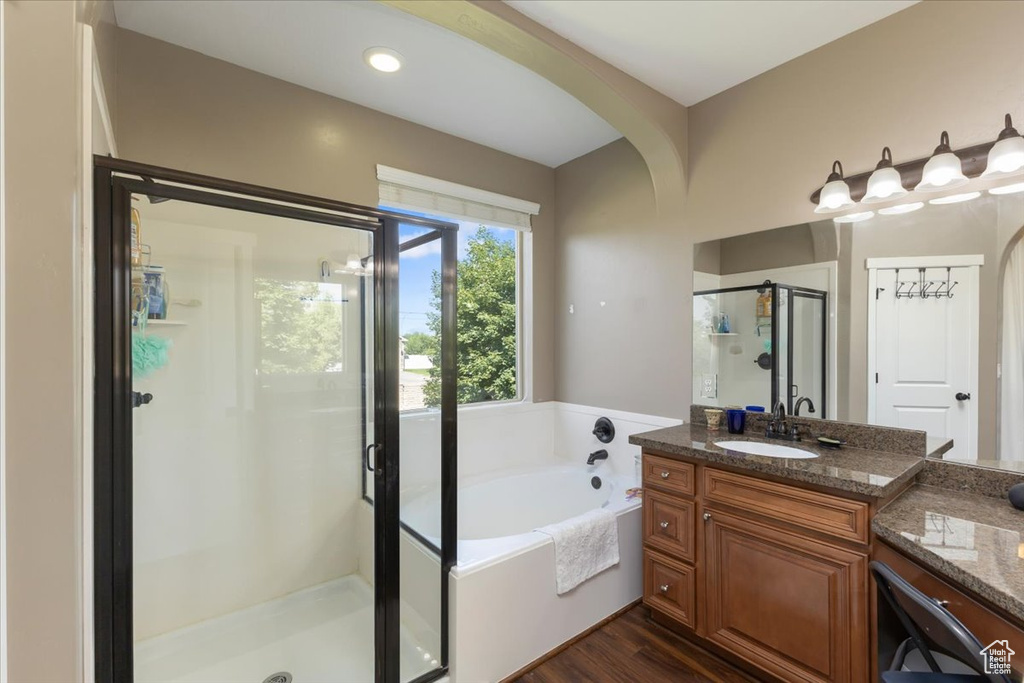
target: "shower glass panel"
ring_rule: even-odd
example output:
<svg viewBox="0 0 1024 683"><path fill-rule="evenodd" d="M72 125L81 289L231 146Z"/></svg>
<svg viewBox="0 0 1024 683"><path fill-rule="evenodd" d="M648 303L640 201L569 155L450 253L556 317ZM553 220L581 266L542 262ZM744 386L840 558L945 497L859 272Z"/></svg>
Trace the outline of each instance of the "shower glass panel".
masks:
<svg viewBox="0 0 1024 683"><path fill-rule="evenodd" d="M698 293L694 295L694 323L693 327L695 402L714 406L747 405L759 405L770 407L771 393L770 375L771 329L770 319L756 317L755 312L759 294L754 288Z"/></svg>
<svg viewBox="0 0 1024 683"><path fill-rule="evenodd" d="M822 295L793 290L790 300L789 330L792 337L789 344L789 393L791 397L789 409L795 413L799 401L801 417L822 418L825 414L824 378L826 373L825 342L825 299Z"/></svg>
<svg viewBox="0 0 1024 683"><path fill-rule="evenodd" d="M408 681L438 667L441 660L442 634L441 488L442 472L441 340L442 336L441 314L443 258L442 250L443 232L408 224L399 224L399 328L401 334L399 368L400 450L400 521L402 529L399 551L401 597L400 613L402 627L410 636L405 641L411 650L402 654L401 680Z"/></svg>
<svg viewBox="0 0 1024 683"><path fill-rule="evenodd" d="M773 298L774 308L772 313L774 336L773 368L772 375L774 386L769 411L780 400L784 402L788 413L792 413L791 389L790 380L792 357L790 353L792 332L789 323L789 313L791 309L791 297L789 288L777 288Z"/></svg>
<svg viewBox="0 0 1024 683"><path fill-rule="evenodd" d="M372 277L372 232L176 200L151 203L143 196L131 197L141 223L142 256L132 269L133 391L143 404L132 412L132 505L134 681L261 681L282 671L301 680L367 681L374 680L373 532L359 523L362 457L368 423L374 362L363 321L374 319Z"/></svg>

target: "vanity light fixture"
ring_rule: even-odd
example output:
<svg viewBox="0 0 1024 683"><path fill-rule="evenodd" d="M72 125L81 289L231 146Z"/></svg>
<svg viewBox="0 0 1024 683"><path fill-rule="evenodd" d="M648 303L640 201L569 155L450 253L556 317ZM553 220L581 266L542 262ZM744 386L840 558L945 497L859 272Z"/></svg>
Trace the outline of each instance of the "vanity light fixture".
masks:
<svg viewBox="0 0 1024 683"><path fill-rule="evenodd" d="M1024 182L1017 183L989 189L988 192L993 195L1013 194L1016 193L1024 192Z"/></svg>
<svg viewBox="0 0 1024 683"><path fill-rule="evenodd" d="M962 173L962 166L960 158L952 152L949 142L948 132L943 131L940 137L940 145L936 147L932 155L923 168L921 181L914 190L921 192L932 192L950 189L961 186L970 180Z"/></svg>
<svg viewBox="0 0 1024 683"><path fill-rule="evenodd" d="M875 215L873 211L862 212L849 214L833 218L833 221L838 224L858 223L870 219Z"/></svg>
<svg viewBox="0 0 1024 683"><path fill-rule="evenodd" d="M833 162L832 171L820 193L820 199L815 212L819 214L832 213L852 207L855 203L850 197L850 189L843 176L843 171L841 162L837 160Z"/></svg>
<svg viewBox="0 0 1024 683"><path fill-rule="evenodd" d="M1012 125L1011 114L1005 114L1005 126L998 137L996 142L989 152L987 166L981 177L986 178L1002 177L1016 174L1024 171L1024 139Z"/></svg>
<svg viewBox="0 0 1024 683"><path fill-rule="evenodd" d="M900 215L916 211L924 207L924 202L911 202L878 209L878 213L884 215Z"/></svg>
<svg viewBox="0 0 1024 683"><path fill-rule="evenodd" d="M979 191L974 191L965 193L950 195L929 200L929 204L938 205L960 203L978 198L981 194Z"/></svg>
<svg viewBox="0 0 1024 683"><path fill-rule="evenodd" d="M368 66L380 72L389 73L397 72L402 66L402 56L397 52L389 48L383 47L371 47L364 51L363 56L364 60Z"/></svg>
<svg viewBox="0 0 1024 683"><path fill-rule="evenodd" d="M882 157L874 171L868 179L866 193L862 200L866 204L876 203L901 198L909 193L903 186L900 172L893 167L891 150L886 145L882 152Z"/></svg>

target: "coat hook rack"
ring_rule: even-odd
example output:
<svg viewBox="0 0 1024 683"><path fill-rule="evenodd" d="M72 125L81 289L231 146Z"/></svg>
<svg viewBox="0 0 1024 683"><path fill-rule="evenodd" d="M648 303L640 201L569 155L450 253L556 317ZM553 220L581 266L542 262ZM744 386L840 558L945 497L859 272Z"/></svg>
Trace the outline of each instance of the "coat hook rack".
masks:
<svg viewBox="0 0 1024 683"><path fill-rule="evenodd" d="M919 268L917 280L900 280L900 269L896 269L896 287L895 298L900 299L912 299L916 298L925 299L932 299L953 298L953 289L960 283L951 279L951 267L946 267L947 275L945 280L930 280L926 278L926 268Z"/></svg>

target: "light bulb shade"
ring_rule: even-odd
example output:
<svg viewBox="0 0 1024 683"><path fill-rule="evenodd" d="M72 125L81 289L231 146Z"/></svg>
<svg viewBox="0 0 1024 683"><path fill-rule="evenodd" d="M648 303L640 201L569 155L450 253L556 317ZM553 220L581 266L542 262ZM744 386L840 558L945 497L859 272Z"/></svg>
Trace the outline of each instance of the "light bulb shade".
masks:
<svg viewBox="0 0 1024 683"><path fill-rule="evenodd" d="M868 179L866 193L862 200L866 204L881 202L899 198L908 194L907 190L903 187L900 172L890 166L875 169Z"/></svg>
<svg viewBox="0 0 1024 683"><path fill-rule="evenodd" d="M1024 137L1016 136L999 139L989 152L987 166L981 177L986 178L994 178L1012 175L1024 172Z"/></svg>
<svg viewBox="0 0 1024 683"><path fill-rule="evenodd" d="M844 179L827 182L821 191L818 207L815 209L815 213L821 214L838 212L853 206L854 203L850 195L850 188Z"/></svg>
<svg viewBox="0 0 1024 683"><path fill-rule="evenodd" d="M915 189L920 192L929 192L940 191L958 187L967 183L969 179L962 172L961 160L951 151L934 155L926 162L922 174L922 179Z"/></svg>

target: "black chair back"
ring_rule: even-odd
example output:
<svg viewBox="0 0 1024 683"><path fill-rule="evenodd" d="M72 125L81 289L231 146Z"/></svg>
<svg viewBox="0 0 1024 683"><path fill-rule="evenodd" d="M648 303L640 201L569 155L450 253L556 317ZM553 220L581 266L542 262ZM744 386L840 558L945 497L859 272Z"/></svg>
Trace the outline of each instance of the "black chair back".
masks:
<svg viewBox="0 0 1024 683"><path fill-rule="evenodd" d="M985 673L985 656L981 653L983 646L977 639L957 618L934 599L923 593L897 574L886 564L875 561L870 563L870 569L875 578L880 593L890 605L914 644L933 672L942 672L932 653L938 651L955 659L976 671L992 683L1012 683L1008 676Z"/></svg>

